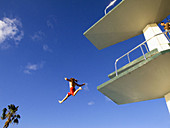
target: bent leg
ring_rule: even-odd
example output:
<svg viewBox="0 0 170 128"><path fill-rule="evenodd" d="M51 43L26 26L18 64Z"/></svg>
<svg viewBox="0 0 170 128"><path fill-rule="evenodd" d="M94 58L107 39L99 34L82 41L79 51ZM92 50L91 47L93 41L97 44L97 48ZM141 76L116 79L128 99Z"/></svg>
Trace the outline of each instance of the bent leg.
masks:
<svg viewBox="0 0 170 128"><path fill-rule="evenodd" d="M69 96L68 93L62 101L59 101L58 99L58 101L60 104L64 102Z"/></svg>
<svg viewBox="0 0 170 128"><path fill-rule="evenodd" d="M82 89L80 86L74 93L73 96L75 96L79 90L83 90Z"/></svg>

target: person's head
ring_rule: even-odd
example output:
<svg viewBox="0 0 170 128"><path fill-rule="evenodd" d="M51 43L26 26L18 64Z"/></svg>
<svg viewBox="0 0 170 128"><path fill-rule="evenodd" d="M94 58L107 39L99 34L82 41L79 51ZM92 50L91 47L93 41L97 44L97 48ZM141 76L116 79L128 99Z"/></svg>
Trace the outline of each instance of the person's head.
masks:
<svg viewBox="0 0 170 128"><path fill-rule="evenodd" d="M165 26L165 23L163 22L161 22L161 26Z"/></svg>
<svg viewBox="0 0 170 128"><path fill-rule="evenodd" d="M74 82L78 82L78 80L74 78L70 78L71 81Z"/></svg>

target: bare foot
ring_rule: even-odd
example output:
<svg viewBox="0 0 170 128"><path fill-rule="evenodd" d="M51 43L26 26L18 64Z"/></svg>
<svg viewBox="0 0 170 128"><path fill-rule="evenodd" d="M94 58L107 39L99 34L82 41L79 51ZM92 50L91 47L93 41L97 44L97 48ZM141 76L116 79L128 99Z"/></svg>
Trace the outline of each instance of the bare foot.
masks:
<svg viewBox="0 0 170 128"><path fill-rule="evenodd" d="M81 86L80 88L79 86L79 90L82 90Z"/></svg>
<svg viewBox="0 0 170 128"><path fill-rule="evenodd" d="M59 101L58 99L58 101L61 105L62 101Z"/></svg>

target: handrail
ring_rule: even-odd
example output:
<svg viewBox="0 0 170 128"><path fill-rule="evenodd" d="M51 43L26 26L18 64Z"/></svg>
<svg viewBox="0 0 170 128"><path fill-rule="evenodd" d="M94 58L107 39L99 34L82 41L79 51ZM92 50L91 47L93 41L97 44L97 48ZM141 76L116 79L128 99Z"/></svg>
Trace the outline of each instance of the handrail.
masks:
<svg viewBox="0 0 170 128"><path fill-rule="evenodd" d="M133 51L140 47L145 60L146 60L146 57L142 48L142 44L143 46L144 44L148 54L149 51L145 43L152 39L153 38L159 35L164 34L168 32L170 32L170 30L167 30L167 31L160 33L154 35L154 36L143 42L128 52L117 59L116 59L115 63L115 67L116 77L118 75L117 70L117 62L121 59L127 55L128 57L129 64L130 62L129 54Z"/></svg>

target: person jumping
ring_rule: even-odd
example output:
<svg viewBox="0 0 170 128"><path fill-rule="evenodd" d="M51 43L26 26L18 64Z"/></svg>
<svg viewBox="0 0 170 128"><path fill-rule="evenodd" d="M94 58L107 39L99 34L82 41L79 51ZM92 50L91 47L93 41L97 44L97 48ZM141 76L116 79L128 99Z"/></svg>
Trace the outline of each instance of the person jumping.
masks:
<svg viewBox="0 0 170 128"><path fill-rule="evenodd" d="M82 85L77 84L78 80L74 78L69 78L71 79L65 78L65 80L69 81L70 92L68 92L68 93L62 101L58 100L58 101L60 104L64 102L70 95L75 96L79 90L82 90L81 86L85 85L85 83L81 84ZM80 87L76 90L75 87L76 86Z"/></svg>
<svg viewBox="0 0 170 128"><path fill-rule="evenodd" d="M170 36L170 32L167 32L168 31L170 30L170 22L164 23L165 22L161 22L161 26L163 26L165 31L166 31L166 34L165 32L167 39L168 37L169 42L170 40L167 33L169 33Z"/></svg>

